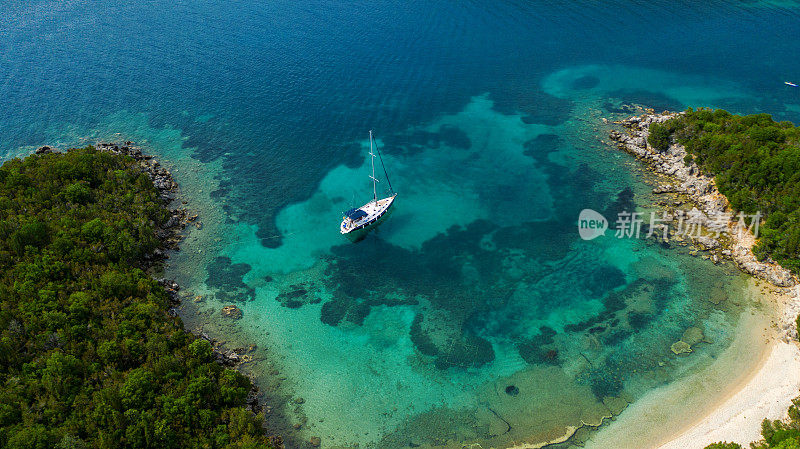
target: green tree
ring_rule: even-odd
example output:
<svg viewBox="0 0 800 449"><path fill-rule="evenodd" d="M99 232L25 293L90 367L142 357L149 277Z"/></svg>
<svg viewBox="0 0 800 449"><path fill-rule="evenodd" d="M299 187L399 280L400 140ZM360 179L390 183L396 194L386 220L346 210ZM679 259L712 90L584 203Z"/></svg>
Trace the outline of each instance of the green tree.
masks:
<svg viewBox="0 0 800 449"><path fill-rule="evenodd" d="M665 152L669 148L670 142L670 130L665 126L658 123L654 123L650 125L649 130L648 142L657 152Z"/></svg>
<svg viewBox="0 0 800 449"><path fill-rule="evenodd" d="M731 443L724 442L720 443L714 443L705 447L705 449L743 449L740 445L736 443Z"/></svg>
<svg viewBox="0 0 800 449"><path fill-rule="evenodd" d="M170 301L165 289L147 274L149 254L161 244L155 230L170 216L156 189L132 158L100 152L91 147L58 154L35 155L5 162L0 168L0 448L176 448L271 447L262 426L264 419L243 409L251 384L247 378L218 364L208 341L198 340L183 330L181 321L166 314Z"/></svg>

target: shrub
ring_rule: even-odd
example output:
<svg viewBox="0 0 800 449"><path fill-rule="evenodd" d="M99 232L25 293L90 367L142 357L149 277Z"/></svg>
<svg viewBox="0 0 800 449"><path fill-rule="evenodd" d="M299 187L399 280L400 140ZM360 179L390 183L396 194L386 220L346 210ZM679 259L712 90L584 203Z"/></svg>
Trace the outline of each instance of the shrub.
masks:
<svg viewBox="0 0 800 449"><path fill-rule="evenodd" d="M714 443L705 447L705 449L743 449L740 445L736 443L731 443L724 442L720 443Z"/></svg>
<svg viewBox="0 0 800 449"><path fill-rule="evenodd" d="M67 186L64 193L67 200L72 202L81 204L85 203L90 200L91 196L91 192L88 186L84 183L80 182L76 182Z"/></svg>
<svg viewBox="0 0 800 449"><path fill-rule="evenodd" d="M654 123L649 126L649 131L648 142L657 152L665 152L669 147L671 134L669 129L664 125L658 123Z"/></svg>

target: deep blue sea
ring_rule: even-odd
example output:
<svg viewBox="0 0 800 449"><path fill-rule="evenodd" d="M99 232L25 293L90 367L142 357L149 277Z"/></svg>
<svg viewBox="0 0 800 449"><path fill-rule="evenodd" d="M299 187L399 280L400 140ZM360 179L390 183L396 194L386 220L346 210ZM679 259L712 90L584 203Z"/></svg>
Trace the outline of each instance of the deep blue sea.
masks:
<svg viewBox="0 0 800 449"><path fill-rule="evenodd" d="M304 447L314 435L328 448L501 447L559 440L584 426L566 445L583 442L593 429L654 388L680 379L710 364L733 341L739 313L749 306L743 278L733 269L640 239L580 240L575 225L579 210L590 207L612 218L618 211L653 208L654 201L634 160L606 144L610 121L630 114L630 103L660 110L711 105L740 113L770 112L776 119L800 122L800 89L783 83L800 80L800 2L786 1L332 1L73 1L0 1L0 158L25 155L40 145L75 146L103 140L134 141L174 170L190 209L201 215L167 269L188 294L181 312L188 326L232 345L258 345L242 368L255 379L272 410L266 422L293 447ZM338 234L341 212L371 199L367 132L373 129L398 199L393 214L363 241L353 244ZM700 328L706 337L689 356L676 357L669 348L689 328ZM234 323L218 314L226 303L241 306L245 318Z"/></svg>

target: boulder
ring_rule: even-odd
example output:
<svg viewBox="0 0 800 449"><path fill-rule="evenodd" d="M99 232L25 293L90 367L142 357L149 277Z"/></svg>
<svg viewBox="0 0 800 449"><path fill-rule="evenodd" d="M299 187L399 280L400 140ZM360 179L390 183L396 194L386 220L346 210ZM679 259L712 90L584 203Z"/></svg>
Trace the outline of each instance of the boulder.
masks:
<svg viewBox="0 0 800 449"><path fill-rule="evenodd" d="M226 366L233 366L237 365L240 361L239 355L232 351L228 351L224 352L217 352L217 361Z"/></svg>
<svg viewBox="0 0 800 449"><path fill-rule="evenodd" d="M657 187L653 188L652 193L657 194L670 193L675 192L677 191L675 187L673 185L669 184L666 184L662 185L658 185Z"/></svg>
<svg viewBox="0 0 800 449"><path fill-rule="evenodd" d="M221 313L223 316L231 318L237 320L243 318L243 312L237 306L233 305L228 305L221 308Z"/></svg>
<svg viewBox="0 0 800 449"><path fill-rule="evenodd" d="M767 280L774 285L781 287L791 287L795 285L795 282L791 274L787 270L777 269L773 269L769 274Z"/></svg>
<svg viewBox="0 0 800 449"><path fill-rule="evenodd" d="M679 340L671 345L671 350L674 354L678 355L693 352L689 344L681 340Z"/></svg>
<svg viewBox="0 0 800 449"><path fill-rule="evenodd" d="M694 238L695 242L699 244L703 249L708 250L718 248L720 245L719 241L709 236L700 236Z"/></svg>
<svg viewBox="0 0 800 449"><path fill-rule="evenodd" d="M704 335L701 329L697 327L689 327L683 334L681 341L686 342L689 346L693 346L699 343L704 340Z"/></svg>

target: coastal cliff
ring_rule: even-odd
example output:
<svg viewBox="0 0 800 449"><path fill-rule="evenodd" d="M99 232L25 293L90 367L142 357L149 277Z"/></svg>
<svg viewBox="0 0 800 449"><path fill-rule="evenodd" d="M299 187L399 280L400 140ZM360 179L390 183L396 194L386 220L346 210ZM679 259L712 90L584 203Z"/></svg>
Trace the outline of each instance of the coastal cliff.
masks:
<svg viewBox="0 0 800 449"><path fill-rule="evenodd" d="M665 240L674 239L697 248L691 252L716 262L724 258L730 259L744 272L773 285L772 291L779 310L776 324L783 342L772 342L770 354L750 380L710 414L662 448L684 447L688 444L699 447L715 440L734 440L745 444L756 438L742 436L759 431L763 439L751 446L764 449L795 444L800 434L796 411L797 399L790 401L796 392L792 378L799 362L797 347L797 318L800 311L800 288L795 274L758 249L759 241L752 231L754 222L745 231L735 217L739 213L718 187L717 177L701 169L697 161L725 158L725 162L717 165L717 175L725 176L725 191L737 193L732 185L738 188L748 187L754 177L742 177L741 173L753 167L768 164L767 159L792 159L796 153L793 123L776 123L766 114L744 117L731 115L724 111L701 110L696 113L690 109L686 112L664 112L659 114L651 111L616 122L623 127L622 132L612 130L609 136L617 147L637 157L654 173L663 177L653 190L654 195L672 196L679 199L659 202L670 209L665 216L673 221L692 216L703 224L701 232L685 241L673 233ZM783 214L779 206L793 201L791 186L796 173L784 164L773 164L776 168L769 177L770 181L750 190L745 200L755 205L763 191L776 190L768 196L771 215ZM793 231L784 227L770 235L771 251L782 250L780 237ZM706 448L742 449L738 443L714 443ZM713 133L736 135L727 137L733 144L728 148L724 139L714 140ZM775 404L787 404L790 413L775 411ZM711 139L698 136L698 128L712 135ZM758 421L766 415L778 421ZM753 221L763 218L771 219L758 213ZM749 126L736 126L746 119ZM737 167L741 172L730 175ZM747 142L751 137L759 143Z"/></svg>

